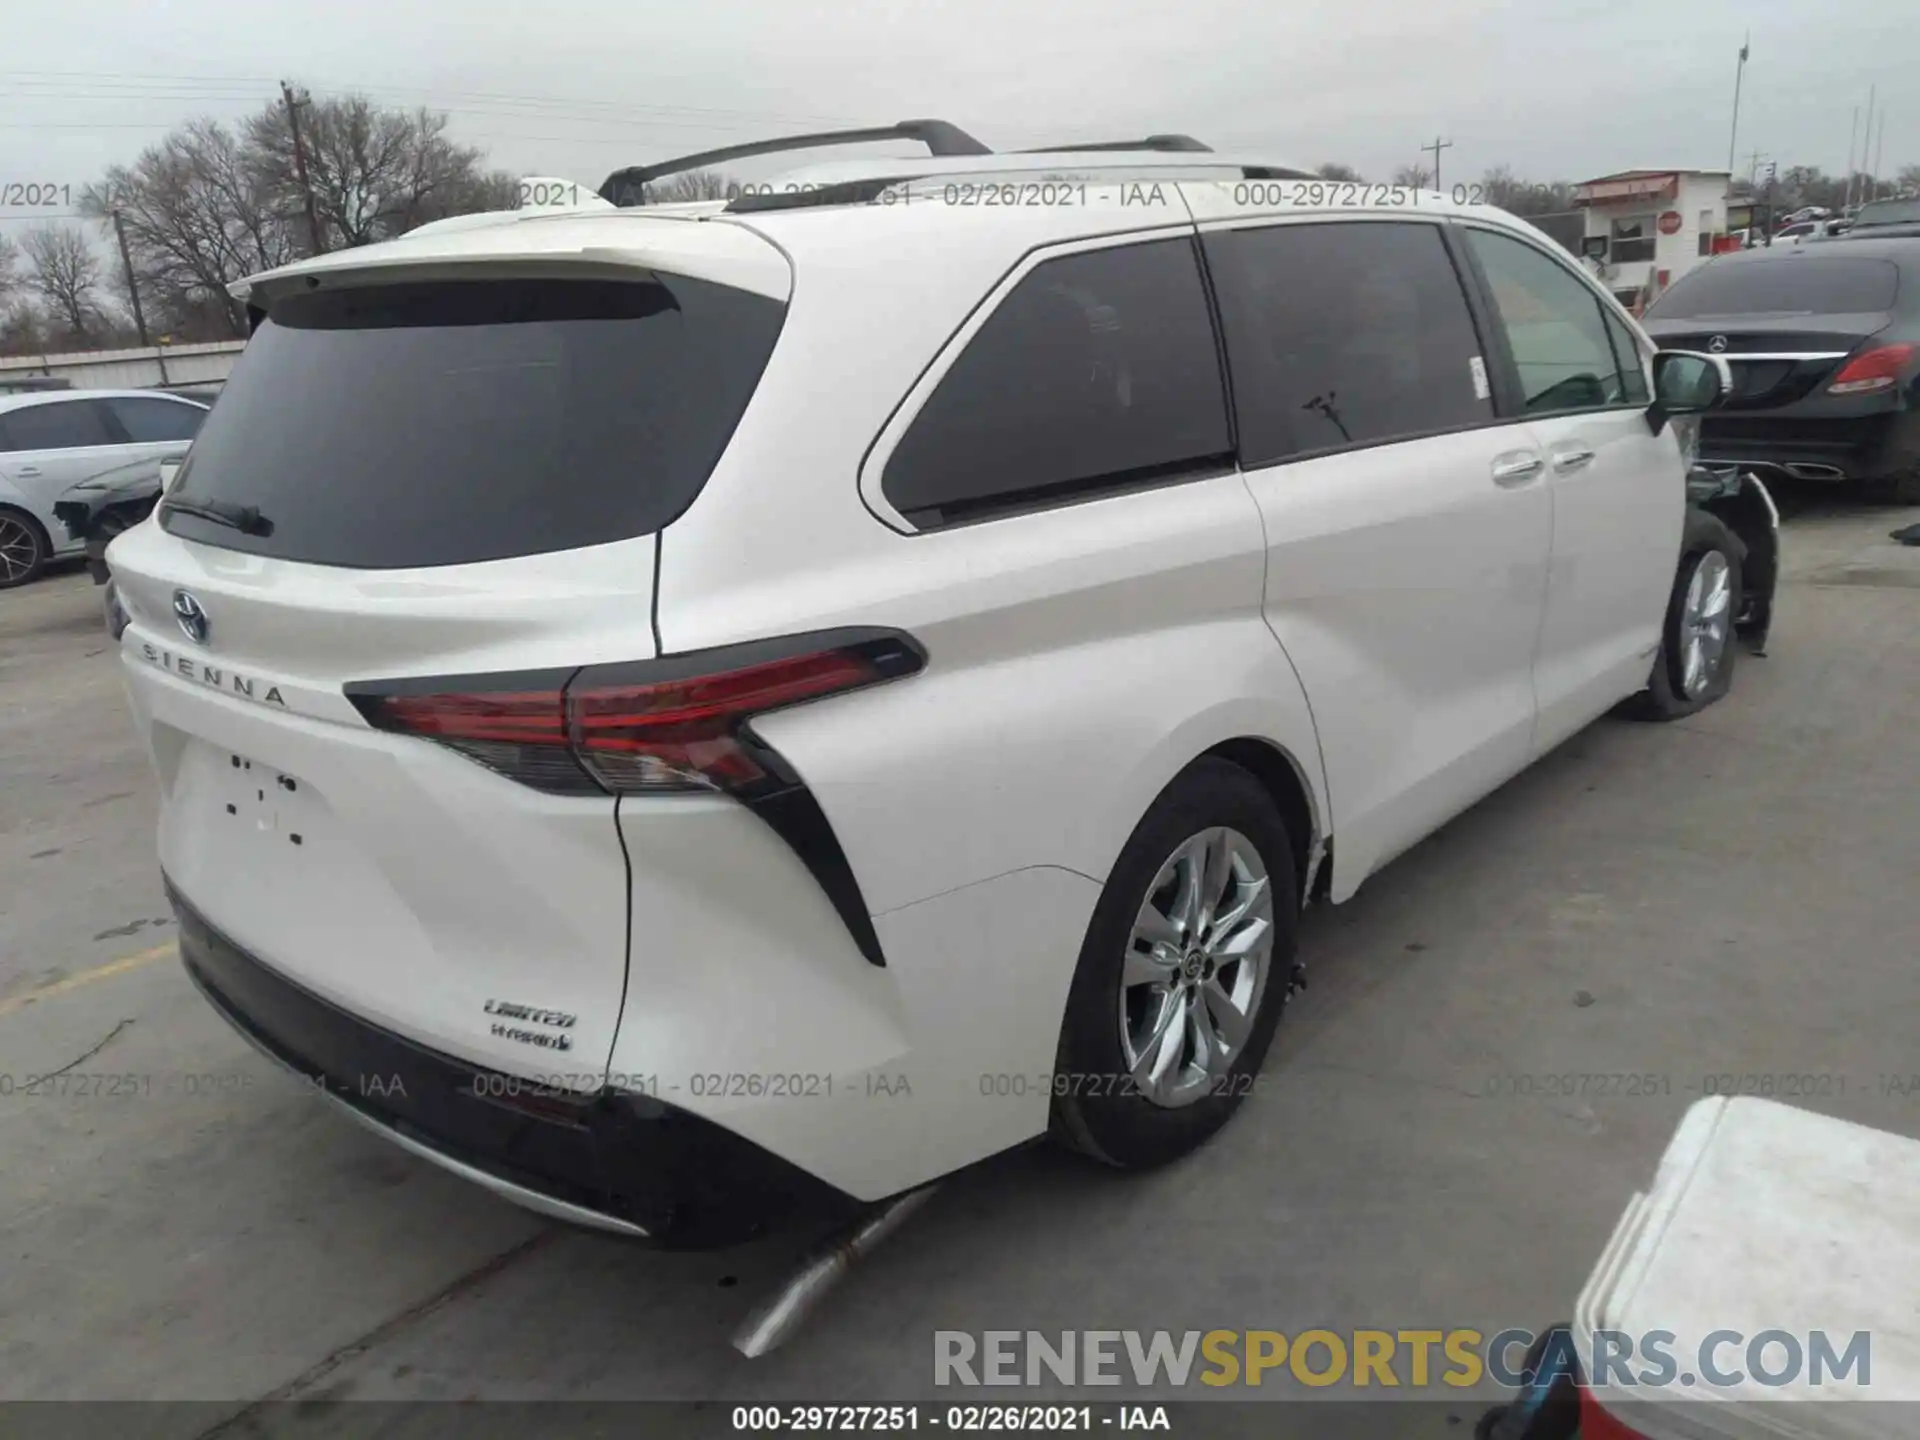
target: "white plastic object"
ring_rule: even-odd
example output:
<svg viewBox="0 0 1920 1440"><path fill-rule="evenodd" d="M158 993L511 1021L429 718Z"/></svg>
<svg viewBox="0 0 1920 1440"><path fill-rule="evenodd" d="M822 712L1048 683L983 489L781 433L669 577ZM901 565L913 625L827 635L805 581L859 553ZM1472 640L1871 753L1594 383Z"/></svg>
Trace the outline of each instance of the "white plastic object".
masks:
<svg viewBox="0 0 1920 1440"><path fill-rule="evenodd" d="M1594 1384L1594 1396L1609 1413L1650 1440L1741 1440L1741 1436L1809 1440L1893 1436L1912 1424L1920 1396L1920 1142L1764 1099L1713 1097L1691 1105L1671 1141L1649 1191L1634 1196L1576 1304L1572 1335L1583 1366L1590 1362L1598 1330L1621 1332L1637 1346L1625 1368L1639 1375L1648 1367L1636 1348L1648 1331L1672 1331L1671 1355L1694 1385ZM1747 1358L1747 1341L1770 1329L1792 1333L1804 1349L1799 1374L1784 1385L1755 1380ZM1858 1372L1814 1386L1810 1379L1810 1336L1824 1330L1835 1355L1844 1355L1856 1332L1870 1335L1870 1382L1861 1387ZM1721 1373L1741 1372L1744 1381L1722 1388L1697 1373L1702 1345L1715 1330L1741 1332L1712 1356ZM1784 1352L1771 1349L1768 1370L1778 1374Z"/></svg>

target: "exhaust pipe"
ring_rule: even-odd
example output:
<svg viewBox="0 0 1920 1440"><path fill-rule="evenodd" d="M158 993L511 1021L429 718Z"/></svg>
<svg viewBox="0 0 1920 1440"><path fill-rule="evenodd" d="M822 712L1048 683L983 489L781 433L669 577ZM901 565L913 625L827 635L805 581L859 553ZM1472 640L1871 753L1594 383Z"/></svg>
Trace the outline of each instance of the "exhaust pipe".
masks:
<svg viewBox="0 0 1920 1440"><path fill-rule="evenodd" d="M1837 467L1825 464L1793 462L1784 466L1787 473L1798 479L1821 481L1841 481L1847 478L1846 473Z"/></svg>
<svg viewBox="0 0 1920 1440"><path fill-rule="evenodd" d="M733 1344L747 1358L757 1358L782 1344L848 1273L856 1261L868 1254L929 1199L937 1186L930 1185L879 1204L810 1254L784 1285L755 1309L735 1333Z"/></svg>

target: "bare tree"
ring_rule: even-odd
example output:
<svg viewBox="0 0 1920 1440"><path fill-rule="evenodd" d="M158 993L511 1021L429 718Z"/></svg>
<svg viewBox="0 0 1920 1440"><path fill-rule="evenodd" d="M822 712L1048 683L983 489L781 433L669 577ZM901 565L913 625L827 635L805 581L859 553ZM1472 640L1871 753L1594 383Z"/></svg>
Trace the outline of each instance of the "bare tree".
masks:
<svg viewBox="0 0 1920 1440"><path fill-rule="evenodd" d="M1920 196L1920 164L1909 164L1900 168L1895 177L1893 182L1898 193L1904 196Z"/></svg>
<svg viewBox="0 0 1920 1440"><path fill-rule="evenodd" d="M0 314L0 354L15 355L44 353L47 348L44 327L39 314L30 302L17 299Z"/></svg>
<svg viewBox="0 0 1920 1440"><path fill-rule="evenodd" d="M740 193L740 184L719 171L707 170L693 170L672 175L643 186L642 204L672 203L729 199Z"/></svg>
<svg viewBox="0 0 1920 1440"><path fill-rule="evenodd" d="M1419 164L1397 166L1392 175L1391 181L1392 185L1424 189L1430 187L1434 178L1431 170Z"/></svg>
<svg viewBox="0 0 1920 1440"><path fill-rule="evenodd" d="M210 119L189 122L143 153L132 167L114 167L82 197L83 211L103 220L120 211L140 290L156 332L185 331L193 338L246 335L244 309L228 295L228 287L245 276L295 260L302 250L259 159L235 134Z"/></svg>
<svg viewBox="0 0 1920 1440"><path fill-rule="evenodd" d="M480 169L481 151L456 144L447 134L447 116L423 109L412 111L380 107L361 95L308 102L302 109L300 125L316 212L330 248L359 246L393 238L429 221L478 210L514 208L518 187L512 175ZM289 225L304 218L304 196L299 183L289 116L283 106L270 106L247 122L246 135L282 220Z"/></svg>
<svg viewBox="0 0 1920 1440"><path fill-rule="evenodd" d="M301 258L311 247L285 108L271 103L233 129L205 119L183 125L128 166L115 166L82 196L83 211L106 223L119 211L151 333L177 341L246 336L246 311L228 292L235 281ZM481 169L479 153L448 138L444 115L383 109L357 96L303 106L300 123L318 215L330 245L351 246L391 238L432 219L479 210L512 208L518 196L513 176ZM126 283L115 265L109 289L125 298Z"/></svg>
<svg viewBox="0 0 1920 1440"><path fill-rule="evenodd" d="M17 269L19 258L18 247L12 239L4 234L0 234L0 308L4 308L16 292L20 279Z"/></svg>
<svg viewBox="0 0 1920 1440"><path fill-rule="evenodd" d="M96 337L109 323L99 299L102 276L100 260L81 228L67 225L44 225L29 230L20 245L29 265L22 284L39 300L51 320L64 328L69 336L84 341Z"/></svg>
<svg viewBox="0 0 1920 1440"><path fill-rule="evenodd" d="M1363 178L1353 167L1337 162L1327 162L1316 167L1315 173L1322 178L1331 181L1361 183Z"/></svg>
<svg viewBox="0 0 1920 1440"><path fill-rule="evenodd" d="M1508 165L1500 164L1486 171L1477 186L1468 188L1478 191L1477 199L1524 217L1563 213L1571 208L1573 188L1567 181L1541 183L1517 179Z"/></svg>

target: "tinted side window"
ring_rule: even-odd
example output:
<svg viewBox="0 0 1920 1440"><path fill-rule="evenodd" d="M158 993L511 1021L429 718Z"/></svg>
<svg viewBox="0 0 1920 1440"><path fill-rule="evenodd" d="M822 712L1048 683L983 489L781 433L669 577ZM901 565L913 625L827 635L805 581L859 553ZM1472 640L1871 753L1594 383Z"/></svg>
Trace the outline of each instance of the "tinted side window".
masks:
<svg viewBox="0 0 1920 1440"><path fill-rule="evenodd" d="M10 449L20 451L45 450L99 446L117 443L117 437L109 431L105 418L92 401L69 401L40 404L6 412L4 422Z"/></svg>
<svg viewBox="0 0 1920 1440"><path fill-rule="evenodd" d="M1474 228L1466 233L1485 275L1513 355L1527 414L1550 414L1626 403L1626 391L1598 299L1585 284L1549 257L1524 242Z"/></svg>
<svg viewBox="0 0 1920 1440"><path fill-rule="evenodd" d="M104 401L134 443L192 440L207 412L194 406L169 400L116 397Z"/></svg>
<svg viewBox="0 0 1920 1440"><path fill-rule="evenodd" d="M1290 225L1209 233L1204 242L1220 300L1246 465L1269 463L1291 454L1377 442L1491 422L1493 414L1470 313L1438 226L1422 223L1350 222Z"/></svg>
<svg viewBox="0 0 1920 1440"><path fill-rule="evenodd" d="M1229 463L1231 444L1215 339L1193 245L1182 238L1099 250L1044 261L1008 293L943 377L887 461L881 489L893 506L917 523L938 523L1096 487L1173 474L1186 467Z"/></svg>
<svg viewBox="0 0 1920 1440"><path fill-rule="evenodd" d="M1650 403L1651 398L1645 374L1640 346L1630 329L1613 314L1603 309L1603 316L1614 350L1621 377L1621 399L1623 404L1642 405Z"/></svg>

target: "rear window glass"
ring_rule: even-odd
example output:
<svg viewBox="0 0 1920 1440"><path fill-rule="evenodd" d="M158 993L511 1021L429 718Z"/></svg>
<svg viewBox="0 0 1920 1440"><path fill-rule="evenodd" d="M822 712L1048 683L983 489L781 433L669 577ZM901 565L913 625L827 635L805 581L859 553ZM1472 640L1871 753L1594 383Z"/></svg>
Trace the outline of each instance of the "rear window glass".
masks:
<svg viewBox="0 0 1920 1440"><path fill-rule="evenodd" d="M1898 268L1885 260L1841 257L1820 253L1825 247L1809 247L1788 258L1706 264L1683 278L1647 311L1647 320L1782 313L1849 314L1884 311L1893 308L1898 284Z"/></svg>
<svg viewBox="0 0 1920 1440"><path fill-rule="evenodd" d="M489 280L372 287L287 297L260 324L197 437L174 493L180 499L256 509L272 529L259 535L169 510L165 528L195 541L293 560L364 569L469 563L588 546L656 532L692 502L725 447L776 342L785 306L762 296L686 277L652 276L632 281Z"/></svg>

